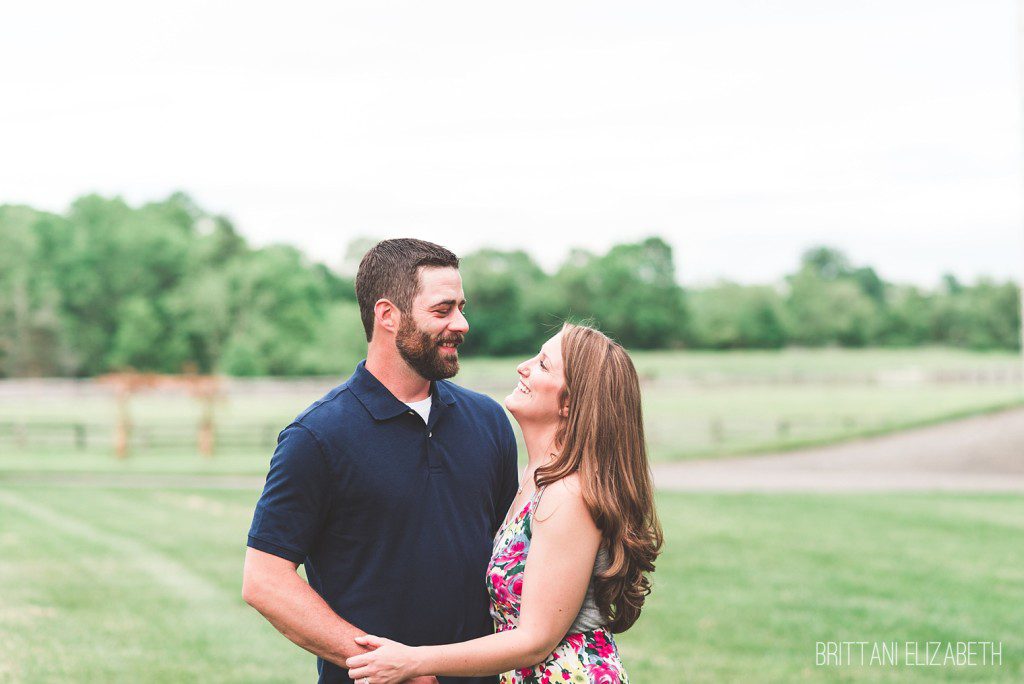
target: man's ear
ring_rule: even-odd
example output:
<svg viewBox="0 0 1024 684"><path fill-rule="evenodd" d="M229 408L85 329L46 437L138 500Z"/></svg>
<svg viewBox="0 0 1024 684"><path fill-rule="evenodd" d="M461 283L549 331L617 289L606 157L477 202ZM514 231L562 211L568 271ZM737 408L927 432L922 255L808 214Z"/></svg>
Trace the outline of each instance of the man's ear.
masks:
<svg viewBox="0 0 1024 684"><path fill-rule="evenodd" d="M375 303L374 310L375 324L393 334L397 332L400 324L400 319L401 313L395 305L390 300L384 299L380 299Z"/></svg>

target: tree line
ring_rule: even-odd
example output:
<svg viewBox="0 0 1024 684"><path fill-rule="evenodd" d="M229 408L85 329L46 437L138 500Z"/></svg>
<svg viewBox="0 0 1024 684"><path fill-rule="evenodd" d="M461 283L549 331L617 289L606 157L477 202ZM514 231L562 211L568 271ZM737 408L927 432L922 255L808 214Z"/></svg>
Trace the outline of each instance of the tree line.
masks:
<svg viewBox="0 0 1024 684"><path fill-rule="evenodd" d="M161 201L133 208L119 198L79 197L63 215L12 205L0 206L0 376L90 376L127 368L160 372L220 372L235 375L296 375L346 372L361 357L365 343L354 295L352 267L372 241L358 240L350 245L345 274L314 261L287 244L252 248L226 217L208 214L181 192ZM795 271L776 284L744 285L724 281L708 287L683 289L676 281L673 249L659 237L618 245L603 254L574 249L554 273L546 273L526 252L485 249L463 256L461 270L469 302L466 310L472 329L462 349L478 355L519 355L533 352L566 318L591 320L632 349L775 349L790 345L863 347L943 344L980 350L1019 349L1020 309L1016 284L984 278L968 285L947 274L933 290L884 281L871 267L852 265L840 251L823 245L804 252Z"/></svg>

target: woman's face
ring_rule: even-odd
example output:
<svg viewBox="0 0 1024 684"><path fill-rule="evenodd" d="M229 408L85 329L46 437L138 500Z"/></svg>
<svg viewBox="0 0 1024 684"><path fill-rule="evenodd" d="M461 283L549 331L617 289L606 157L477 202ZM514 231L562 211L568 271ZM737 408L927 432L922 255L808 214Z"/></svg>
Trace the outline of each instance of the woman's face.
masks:
<svg viewBox="0 0 1024 684"><path fill-rule="evenodd" d="M560 332L543 344L539 353L518 366L519 381L515 389L506 397L504 402L506 407L521 424L525 419L534 422L556 422L567 414L565 407L559 404L565 385L561 349L562 332Z"/></svg>

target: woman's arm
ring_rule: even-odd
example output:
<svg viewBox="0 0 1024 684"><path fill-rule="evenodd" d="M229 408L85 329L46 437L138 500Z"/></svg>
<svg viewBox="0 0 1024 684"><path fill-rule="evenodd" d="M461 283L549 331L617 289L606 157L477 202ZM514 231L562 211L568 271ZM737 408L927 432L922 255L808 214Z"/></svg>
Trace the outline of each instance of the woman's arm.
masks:
<svg viewBox="0 0 1024 684"><path fill-rule="evenodd" d="M531 545L526 562L519 624L516 629L460 643L440 646L409 647L369 635L356 640L376 650L347 659L352 679L369 677L374 684L389 684L422 674L457 676L486 676L535 665L545 659L566 635L580 609L590 581L601 536L583 501L576 475L554 483L547 488L534 514Z"/></svg>

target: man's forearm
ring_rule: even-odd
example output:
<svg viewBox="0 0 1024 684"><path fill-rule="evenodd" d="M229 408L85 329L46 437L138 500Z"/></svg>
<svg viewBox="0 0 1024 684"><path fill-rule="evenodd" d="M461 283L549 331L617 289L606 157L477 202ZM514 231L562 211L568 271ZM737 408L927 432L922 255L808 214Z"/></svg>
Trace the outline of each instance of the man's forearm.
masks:
<svg viewBox="0 0 1024 684"><path fill-rule="evenodd" d="M263 579L259 584L259 590L249 603L261 613L274 627L295 644L316 655L343 667L346 658L362 653L367 650L354 642L354 638L366 633L340 617L297 573L289 572Z"/></svg>

